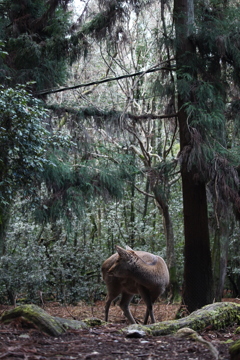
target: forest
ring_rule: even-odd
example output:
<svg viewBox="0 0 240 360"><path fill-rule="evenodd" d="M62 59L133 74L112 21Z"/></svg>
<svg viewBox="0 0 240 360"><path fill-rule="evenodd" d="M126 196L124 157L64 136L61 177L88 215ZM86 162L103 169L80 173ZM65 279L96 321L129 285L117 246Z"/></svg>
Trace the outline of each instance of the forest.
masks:
<svg viewBox="0 0 240 360"><path fill-rule="evenodd" d="M160 0L127 1L123 0L1 0L0 5L0 299L1 304L40 303L50 301L76 305L80 300L90 304L106 296L106 289L101 277L101 263L115 251L115 245L151 252L164 258L170 271L170 286L165 296L169 302L184 304L190 313L225 296L240 297L240 243L239 238L240 200L240 7L237 0Z"/></svg>

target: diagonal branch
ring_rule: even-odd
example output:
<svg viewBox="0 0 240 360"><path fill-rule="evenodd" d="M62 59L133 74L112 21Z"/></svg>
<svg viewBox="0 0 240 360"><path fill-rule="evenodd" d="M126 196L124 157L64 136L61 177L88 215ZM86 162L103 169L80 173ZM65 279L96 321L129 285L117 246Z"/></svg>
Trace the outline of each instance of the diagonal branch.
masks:
<svg viewBox="0 0 240 360"><path fill-rule="evenodd" d="M57 89L45 90L38 92L34 94L35 96L42 95L46 95L50 94L64 91L77 89L83 87L90 86L107 82L114 81L130 77L139 76L145 75L145 74L158 71L167 70L172 70L172 68L170 67L164 67L166 66L162 67L152 68L144 71L140 71L135 73L122 75L121 76L103 79L98 81L94 81L89 83L82 84L66 87L59 88Z"/></svg>

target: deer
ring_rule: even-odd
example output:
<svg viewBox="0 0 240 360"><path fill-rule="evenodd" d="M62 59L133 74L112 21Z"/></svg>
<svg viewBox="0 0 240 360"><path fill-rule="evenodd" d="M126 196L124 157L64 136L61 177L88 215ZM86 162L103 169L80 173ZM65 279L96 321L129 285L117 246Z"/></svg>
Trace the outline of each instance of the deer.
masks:
<svg viewBox="0 0 240 360"><path fill-rule="evenodd" d="M107 323L108 319L109 309L112 301L116 299L121 293L121 299L119 305L125 316L131 324L135 324L136 322L129 309L130 302L135 294L139 294L146 305L146 311L144 319L144 324L147 324L150 315L151 323L155 323L155 319L153 311L153 304L161 294L162 295L169 283L169 272L166 264L162 257L143 251L135 251L127 246L126 250L117 245L116 247L117 252L104 261L102 265L102 276L107 288L107 294L105 306L105 320Z"/></svg>

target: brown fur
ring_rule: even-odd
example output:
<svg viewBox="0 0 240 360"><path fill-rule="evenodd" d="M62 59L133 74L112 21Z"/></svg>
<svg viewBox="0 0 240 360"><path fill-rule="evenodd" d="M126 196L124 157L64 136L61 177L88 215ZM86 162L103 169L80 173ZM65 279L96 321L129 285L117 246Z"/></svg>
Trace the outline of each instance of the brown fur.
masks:
<svg viewBox="0 0 240 360"><path fill-rule="evenodd" d="M134 251L128 247L126 250L116 245L117 252L107 259L102 266L102 274L108 291L105 308L105 321L108 321L108 313L111 302L120 294L122 295L120 306L130 323L136 323L129 309L129 304L134 294L140 294L145 303L147 308L144 320L144 324L146 325L149 315L153 324L155 321L153 310L153 304L157 299L165 290L169 282L169 273L166 264L162 258L147 252L141 251Z"/></svg>

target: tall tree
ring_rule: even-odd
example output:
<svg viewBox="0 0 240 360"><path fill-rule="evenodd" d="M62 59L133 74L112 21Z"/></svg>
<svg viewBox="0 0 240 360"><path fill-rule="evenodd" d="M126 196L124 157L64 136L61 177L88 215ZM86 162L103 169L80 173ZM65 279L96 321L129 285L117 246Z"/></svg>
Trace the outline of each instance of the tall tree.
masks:
<svg viewBox="0 0 240 360"><path fill-rule="evenodd" d="M180 155L183 190L185 236L185 269L184 276L185 284L183 296L183 300L191 311L214 299L209 238L206 184L212 195L215 215L220 218L223 213L222 209L231 209L230 201L239 209L239 197L238 193L239 179L237 172L237 160L233 153L227 145L227 124L225 116L228 112L227 97L227 81L234 81L236 85L240 84L237 69L239 69L239 44L232 26L237 20L238 7L234 4L218 3L213 2L211 6L203 7L197 3L198 7L194 10L193 1L175 0L176 41L177 70L178 80L178 102L181 155ZM225 227L229 228L229 222L218 227L216 240L225 245L220 248L218 263L225 252L224 266L217 276L221 281L222 287L226 264L226 235L230 233ZM216 251L214 257L214 273L216 277ZM228 96L232 101L232 95L228 91Z"/></svg>
<svg viewBox="0 0 240 360"><path fill-rule="evenodd" d="M205 182L198 175L199 172L195 165L189 167L189 157L192 147L194 129L191 129L191 123L186 108L186 103L193 99L193 95L191 92L187 93L182 91L181 86L181 82L188 74L190 79L196 79L196 67L194 61L196 57L196 49L190 38L194 22L194 2L191 0L175 0L174 5L174 15L176 31L176 59L178 79L178 115L180 138L180 146L182 161L181 167L184 217L185 241L184 254L185 258L184 269L184 278L183 301L188 307L190 312L207 304L212 302L213 298L212 281L212 273L210 243L208 225L208 216L206 190Z"/></svg>
<svg viewBox="0 0 240 360"><path fill-rule="evenodd" d="M239 213L239 196L238 191L239 185L238 162L238 137L233 125L237 121L238 117L234 110L235 106L239 104L238 99L236 102L236 96L239 92L239 37L235 30L235 24L239 22L239 8L235 2L227 2L223 1L218 3L213 2L211 7L199 8L197 14L201 30L196 36L198 49L202 59L205 58L205 65L203 79L208 81L208 87L210 90L210 83L215 91L215 98L220 100L211 113L216 113L216 106L222 111L217 115L218 125L216 128L214 118L211 127L215 131L210 130L211 137L215 140L213 146L215 153L209 166L209 177L208 190L210 191L215 220L214 241L212 252L214 275L214 299L221 299L227 267L228 247L234 223L232 205L232 203ZM199 66L199 73L202 73Z"/></svg>

